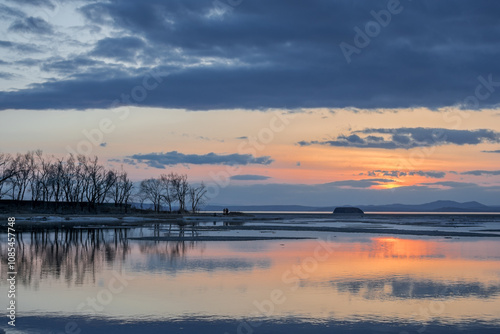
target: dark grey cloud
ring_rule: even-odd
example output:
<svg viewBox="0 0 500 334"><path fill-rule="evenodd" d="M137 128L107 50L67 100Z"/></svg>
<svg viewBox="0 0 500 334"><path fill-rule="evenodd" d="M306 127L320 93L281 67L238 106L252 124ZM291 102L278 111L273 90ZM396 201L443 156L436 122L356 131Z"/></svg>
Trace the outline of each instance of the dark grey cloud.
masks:
<svg viewBox="0 0 500 334"><path fill-rule="evenodd" d="M133 159L125 158L121 160L119 159L109 159L108 161L112 162L123 163L135 166L137 165L137 161Z"/></svg>
<svg viewBox="0 0 500 334"><path fill-rule="evenodd" d="M4 72L0 71L0 78L3 79L9 80L15 78L16 76L10 73L6 72Z"/></svg>
<svg viewBox="0 0 500 334"><path fill-rule="evenodd" d="M55 5L52 1L48 0L9 0L10 2L15 3L19 5L27 5L39 7L46 7L52 9L56 8L55 7Z"/></svg>
<svg viewBox="0 0 500 334"><path fill-rule="evenodd" d="M412 171L407 174L411 176L416 175L431 178L435 178L440 179L438 178L443 178L446 176L446 172L434 171L425 171L427 172L421 171Z"/></svg>
<svg viewBox="0 0 500 334"><path fill-rule="evenodd" d="M251 164L270 165L273 161L270 156L255 157L249 154L222 154L210 153L201 155L195 154L185 154L175 151L164 153L136 154L127 158L135 159L138 162L144 163L151 167L158 168L166 168L164 167L180 164L191 164L200 165L204 164L219 165L247 165Z"/></svg>
<svg viewBox="0 0 500 334"><path fill-rule="evenodd" d="M500 170L493 171L491 170L475 170L471 171L468 171L460 173L463 175L472 175L476 176L489 175L500 175Z"/></svg>
<svg viewBox="0 0 500 334"><path fill-rule="evenodd" d="M38 53L42 52L37 47L27 44L8 41L0 40L0 48L8 49L13 51L17 51L21 53Z"/></svg>
<svg viewBox="0 0 500 334"><path fill-rule="evenodd" d="M113 24L113 20L110 12L108 8L109 3L107 4L103 2L95 2L90 4L82 6L78 10L88 21L90 23L101 25L109 24Z"/></svg>
<svg viewBox="0 0 500 334"><path fill-rule="evenodd" d="M443 178L446 176L446 172L438 171L418 171L416 170L412 171L384 170L374 170L363 173L359 175L376 176L396 177L396 178L408 176L416 176L414 175L430 178Z"/></svg>
<svg viewBox="0 0 500 334"><path fill-rule="evenodd" d="M467 97L475 94L479 76L492 81L491 88L497 91L500 74L497 64L500 47L498 40L500 2L484 0L402 1L403 11L393 19L348 65L339 46L342 42L353 43L356 27L364 28L373 18L370 12L387 9L387 1L378 0L344 1L312 0L308 1L264 0L243 1L240 5L222 15L214 15L214 2L197 0L167 1L108 0L85 4L79 10L89 25L113 30L120 36L133 36L144 41L147 46L138 46L137 52L150 56L148 64L165 64L171 76L143 101L143 105L204 110L219 108L287 108L324 107L387 108L422 106L434 108L462 103ZM35 85L22 90L0 93L1 108L74 108L108 108L117 94L125 93L142 81L141 76L134 73L118 80L112 76L103 78L93 71L91 75ZM104 39L96 44L95 54L112 59L133 59L131 48L108 48ZM50 32L50 26L24 20L13 25L12 30ZM489 107L500 103L500 94L491 93L478 107ZM485 86L479 90L483 95L490 92Z"/></svg>
<svg viewBox="0 0 500 334"><path fill-rule="evenodd" d="M243 174L241 175L235 175L230 177L231 180L248 181L258 181L270 179L270 177L269 176L257 175L247 174Z"/></svg>
<svg viewBox="0 0 500 334"><path fill-rule="evenodd" d="M40 60L31 58L25 58L14 62L16 63L14 64L28 67L40 66Z"/></svg>
<svg viewBox="0 0 500 334"><path fill-rule="evenodd" d="M500 150L492 150L488 151L483 151L481 152L488 153L500 153Z"/></svg>
<svg viewBox="0 0 500 334"><path fill-rule="evenodd" d="M330 182L323 185L330 186L340 187L361 188L369 188L373 186L382 185L388 183L396 182L394 180L386 179L365 179L361 180L346 180Z"/></svg>
<svg viewBox="0 0 500 334"><path fill-rule="evenodd" d="M10 7L3 4L0 4L0 18L6 19L15 18L23 18L26 16L24 12L15 8Z"/></svg>
<svg viewBox="0 0 500 334"><path fill-rule="evenodd" d="M318 141L301 141L297 143L301 146L316 145L322 145L338 147L373 148L390 149L411 149L417 147L425 147L447 145L477 145L483 143L500 143L500 133L488 129L466 130L455 130L440 128L420 128L399 128L395 129L377 128L370 128L358 131L354 131L346 135L339 135L336 140Z"/></svg>
<svg viewBox="0 0 500 334"><path fill-rule="evenodd" d="M28 17L23 19L19 19L15 21L9 26L8 30L11 32L15 32L33 34L46 35L53 34L54 30L53 31L52 25L43 19L38 17Z"/></svg>
<svg viewBox="0 0 500 334"><path fill-rule="evenodd" d="M84 71L89 68L99 66L104 66L105 62L95 60L87 57L80 56L72 59L60 59L62 58L54 59L49 59L43 62L41 69L47 72L56 72L62 74L73 74Z"/></svg>
<svg viewBox="0 0 500 334"><path fill-rule="evenodd" d="M137 54L145 45L144 41L141 39L136 37L128 36L129 37L111 38L106 38L99 41L98 42L94 49L90 54L92 56L107 58L112 58L117 60L122 61L134 62Z"/></svg>

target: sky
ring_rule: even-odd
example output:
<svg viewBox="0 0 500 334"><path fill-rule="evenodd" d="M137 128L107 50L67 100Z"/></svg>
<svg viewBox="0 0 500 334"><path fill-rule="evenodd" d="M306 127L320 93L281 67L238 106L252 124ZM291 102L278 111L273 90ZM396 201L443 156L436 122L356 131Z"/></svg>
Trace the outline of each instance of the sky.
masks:
<svg viewBox="0 0 500 334"><path fill-rule="evenodd" d="M67 1L59 0L0 0L0 152L13 154L38 149L58 157L74 154L97 155L107 167L127 170L134 182L168 172L186 173L193 184L202 181L208 186L210 203L223 205L296 204L324 206L430 202L434 200L478 201L490 205L500 205L500 68L498 64L500 26L500 3L496 1L366 0L353 1L239 0L149 0Z"/></svg>

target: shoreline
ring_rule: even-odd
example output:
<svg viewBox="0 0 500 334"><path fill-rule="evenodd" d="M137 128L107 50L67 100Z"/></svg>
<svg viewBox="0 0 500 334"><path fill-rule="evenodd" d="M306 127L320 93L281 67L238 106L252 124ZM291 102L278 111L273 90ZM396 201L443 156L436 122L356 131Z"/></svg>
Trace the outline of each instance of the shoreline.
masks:
<svg viewBox="0 0 500 334"><path fill-rule="evenodd" d="M253 215L241 213L229 215L206 213L198 214L147 214L119 215L115 214L95 215L50 215L28 214L16 216L15 230L19 232L42 230L75 229L111 229L138 228L162 224L184 226L191 226L199 232L208 231L220 232L237 231L271 231L294 232L298 234L292 238L301 238L306 237L300 232L352 233L441 237L465 237L496 238L500 237L500 224L496 226L500 221L500 215L475 215L459 214L452 216L439 214L427 215L403 215L399 214L383 215L359 215L351 216L347 215L287 214L265 214L261 213ZM207 236L192 237L192 240L188 236L179 238L186 241L204 241ZM7 226L7 216L0 216L0 226ZM161 241L166 237L155 236L152 240ZM226 236L209 236L223 240ZM221 224L216 226L211 224L217 222ZM6 232L3 228L1 233Z"/></svg>

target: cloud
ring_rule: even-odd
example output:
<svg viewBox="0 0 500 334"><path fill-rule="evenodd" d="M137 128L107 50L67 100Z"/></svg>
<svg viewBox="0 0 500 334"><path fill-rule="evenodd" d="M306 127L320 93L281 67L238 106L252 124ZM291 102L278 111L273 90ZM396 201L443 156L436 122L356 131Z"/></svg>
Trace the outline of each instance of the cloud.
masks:
<svg viewBox="0 0 500 334"><path fill-rule="evenodd" d="M443 182L427 183L422 183L419 185L424 186L431 186L429 187L441 186L451 188L473 188L478 187L478 185L474 183L461 182L449 181L441 181Z"/></svg>
<svg viewBox="0 0 500 334"><path fill-rule="evenodd" d="M56 72L62 74L73 74L76 72L80 72L84 71L89 68L93 67L102 66L106 63L99 61L90 58L81 56L70 59L52 58L47 60L42 64L41 69L47 72Z"/></svg>
<svg viewBox="0 0 500 334"><path fill-rule="evenodd" d="M16 77L17 76L10 73L0 71L0 79L10 80L11 79Z"/></svg>
<svg viewBox="0 0 500 334"><path fill-rule="evenodd" d="M483 151L481 152L488 153L500 153L500 150L492 150L488 151Z"/></svg>
<svg viewBox="0 0 500 334"><path fill-rule="evenodd" d="M420 176L430 178L443 178L446 176L446 172L436 171L401 171L393 170L389 171L385 170L373 170L365 173L361 173L360 175L375 176L381 176L396 177L396 178L408 176Z"/></svg>
<svg viewBox="0 0 500 334"><path fill-rule="evenodd" d="M12 42L8 41L0 40L0 48L8 49L10 50L14 50L23 53L40 53L41 51L36 47L28 44Z"/></svg>
<svg viewBox="0 0 500 334"><path fill-rule="evenodd" d="M19 5L28 5L40 7L46 7L52 9L56 8L52 1L48 0L10 0L8 1L13 2Z"/></svg>
<svg viewBox="0 0 500 334"><path fill-rule="evenodd" d="M25 16L24 12L21 11L17 9L7 6L3 4L0 4L0 17L4 19L8 19L13 17L16 18L24 18Z"/></svg>
<svg viewBox="0 0 500 334"><path fill-rule="evenodd" d="M475 170L471 171L468 171L460 173L463 175L472 175L476 176L489 175L500 175L500 170L493 171L481 170Z"/></svg>
<svg viewBox="0 0 500 334"><path fill-rule="evenodd" d="M42 35L46 35L53 34L53 30L52 26L48 22L41 18L35 17L28 17L23 19L19 19L15 21L9 26L8 31L12 32L25 33L35 34Z"/></svg>
<svg viewBox="0 0 500 334"><path fill-rule="evenodd" d="M92 56L115 59L121 61L134 62L137 54L145 45L144 41L138 37L126 36L128 37L112 38L106 38L98 41L98 42L94 49L90 54Z"/></svg>
<svg viewBox="0 0 500 334"><path fill-rule="evenodd" d="M322 141L301 141L297 143L301 146L316 145L322 145L338 147L373 148L390 149L411 149L417 147L424 147L448 145L477 145L483 143L500 143L500 133L488 129L468 130L453 130L441 128L420 128L398 128L394 129L380 128L368 128L363 130L351 132L349 135L339 135L336 140Z"/></svg>
<svg viewBox="0 0 500 334"><path fill-rule="evenodd" d="M231 180L248 181L257 181L270 179L270 177L261 175L256 175L247 174L243 175L235 175L230 177Z"/></svg>
<svg viewBox="0 0 500 334"><path fill-rule="evenodd" d="M125 158L121 160L119 159L109 159L109 161L114 162L123 163L135 166L137 165L137 161L133 159Z"/></svg>
<svg viewBox="0 0 500 334"><path fill-rule="evenodd" d="M324 184L324 185L331 186L340 187L361 188L369 188L373 186L383 185L383 184L395 182L394 180L386 179L364 179L362 180L348 180L336 181Z"/></svg>
<svg viewBox="0 0 500 334"><path fill-rule="evenodd" d="M82 6L83 7L78 8L78 12L83 15L90 24L105 25L107 24L112 25L113 21L107 5L103 3L96 2L91 4Z"/></svg>
<svg viewBox="0 0 500 334"><path fill-rule="evenodd" d="M435 108L463 103L467 97L474 96L481 75L486 81L491 76L496 91L500 75L497 64L500 45L490 32L498 27L499 1L446 0L433 2L408 2L403 4L404 9L381 34L371 39L370 44L354 57L348 65L339 46L342 42L353 44L356 26L362 28L372 19L370 12L385 9L388 3L381 1L361 0L357 2L312 0L306 2L283 0L260 0L246 1L220 17L208 15L214 11L214 1L111 0L86 3L71 15L83 15L87 26L97 26L104 31L112 31L114 37L103 37L96 43L93 56L106 58L111 69L122 61L132 61L138 57L147 62L149 68L172 73L163 83L143 101L142 105L197 110L241 108L247 109L324 107L329 108L398 108L420 106ZM32 84L18 91L3 92L0 97L3 102L0 108L68 109L109 108L112 100L141 83L143 78L135 72L119 78L110 75L103 78L95 71L88 75L53 82L45 78L33 78ZM57 39L49 34L55 30L42 19L29 18L15 21L10 30L45 34L47 41L36 41L48 47ZM491 94L480 102L479 109L500 104L500 94ZM115 42L121 38L115 36L134 36L138 48ZM22 2L41 5L51 3L39 0L26 0ZM74 34L73 38L86 42L86 34ZM68 52L67 60L87 51ZM483 95L490 92L484 87L479 90ZM407 137L394 138L403 144ZM146 49L140 45L139 39L145 43Z"/></svg>
<svg viewBox="0 0 500 334"><path fill-rule="evenodd" d="M134 159L151 167L158 168L165 168L165 166L170 166L180 164L188 164L201 165L205 164L218 165L247 165L251 164L270 165L273 161L270 156L255 157L249 154L228 154L226 155L222 154L210 153L202 155L194 154L185 154L174 151L163 153L136 154L127 158Z"/></svg>
<svg viewBox="0 0 500 334"><path fill-rule="evenodd" d="M431 178L443 178L446 176L446 172L430 171L425 172L421 171L417 171L419 172L409 172L409 175L417 175L426 177Z"/></svg>

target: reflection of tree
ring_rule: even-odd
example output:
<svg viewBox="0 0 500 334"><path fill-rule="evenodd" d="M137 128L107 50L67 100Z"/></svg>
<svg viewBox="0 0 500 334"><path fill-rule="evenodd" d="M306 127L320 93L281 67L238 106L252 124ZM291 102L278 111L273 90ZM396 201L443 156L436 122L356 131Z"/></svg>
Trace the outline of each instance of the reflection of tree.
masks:
<svg viewBox="0 0 500 334"><path fill-rule="evenodd" d="M120 228L110 229L86 228L77 229L42 229L17 234L16 269L18 273L18 283L37 288L42 280L53 279L65 281L68 286L89 283L95 283L97 274L104 269L123 263L132 252L132 246L127 238L130 233L128 229ZM171 264L179 258L184 258L189 250L196 248L203 247L202 243L177 241L168 242L164 241L138 241L136 244L140 253L147 254L154 254L167 263ZM174 229L170 228L170 233L181 236L185 233L196 233L192 223ZM0 243L0 259L3 264L7 264L7 245ZM154 234L166 229L166 225L159 225L154 227ZM140 229L140 233L149 228Z"/></svg>
<svg viewBox="0 0 500 334"><path fill-rule="evenodd" d="M424 279L409 277L390 277L382 279L373 278L369 279L348 281L349 280L342 280L331 283L339 292L344 293L348 292L354 295L358 295L366 299L373 299L384 300L389 298L408 299L456 298L492 298L500 295L500 282L494 282L488 281L483 282L474 280L470 281L461 280L451 281L447 281L432 279Z"/></svg>
<svg viewBox="0 0 500 334"><path fill-rule="evenodd" d="M139 246L140 253L151 254L156 254L162 260L164 260L170 263L174 262L177 258L184 258L188 251L189 250L197 248L204 248L204 244L194 241L140 241ZM198 224L196 223L188 223L179 222L175 223L169 223L168 228L163 224L155 224L153 228L153 235L156 237L162 236L183 237L187 233L191 236L197 236L198 232L196 228Z"/></svg>
<svg viewBox="0 0 500 334"><path fill-rule="evenodd" d="M67 282L68 286L72 284L82 284L89 279L95 283L95 274L107 265L111 266L116 260L124 260L130 249L127 239L127 229L116 229L111 230L95 229L71 229L41 230L22 233L18 233L16 263L18 275L18 281L22 284L36 287L41 280L48 278L62 279ZM0 244L0 252L4 258L6 252ZM7 259L2 258L5 264Z"/></svg>
<svg viewBox="0 0 500 334"><path fill-rule="evenodd" d="M189 249L194 249L196 246L196 242L192 241L188 242L180 241L141 241L139 244L139 249L141 253L148 254L156 254L160 260L164 260L169 263L173 262L179 258L184 258L187 253Z"/></svg>
<svg viewBox="0 0 500 334"><path fill-rule="evenodd" d="M190 236L193 237L198 236L199 233L198 222L177 222L168 224L168 229L164 226L167 224L153 224L153 237L159 237L164 235L170 237L178 236L179 237L184 237L186 230ZM174 229L171 228L174 227Z"/></svg>

